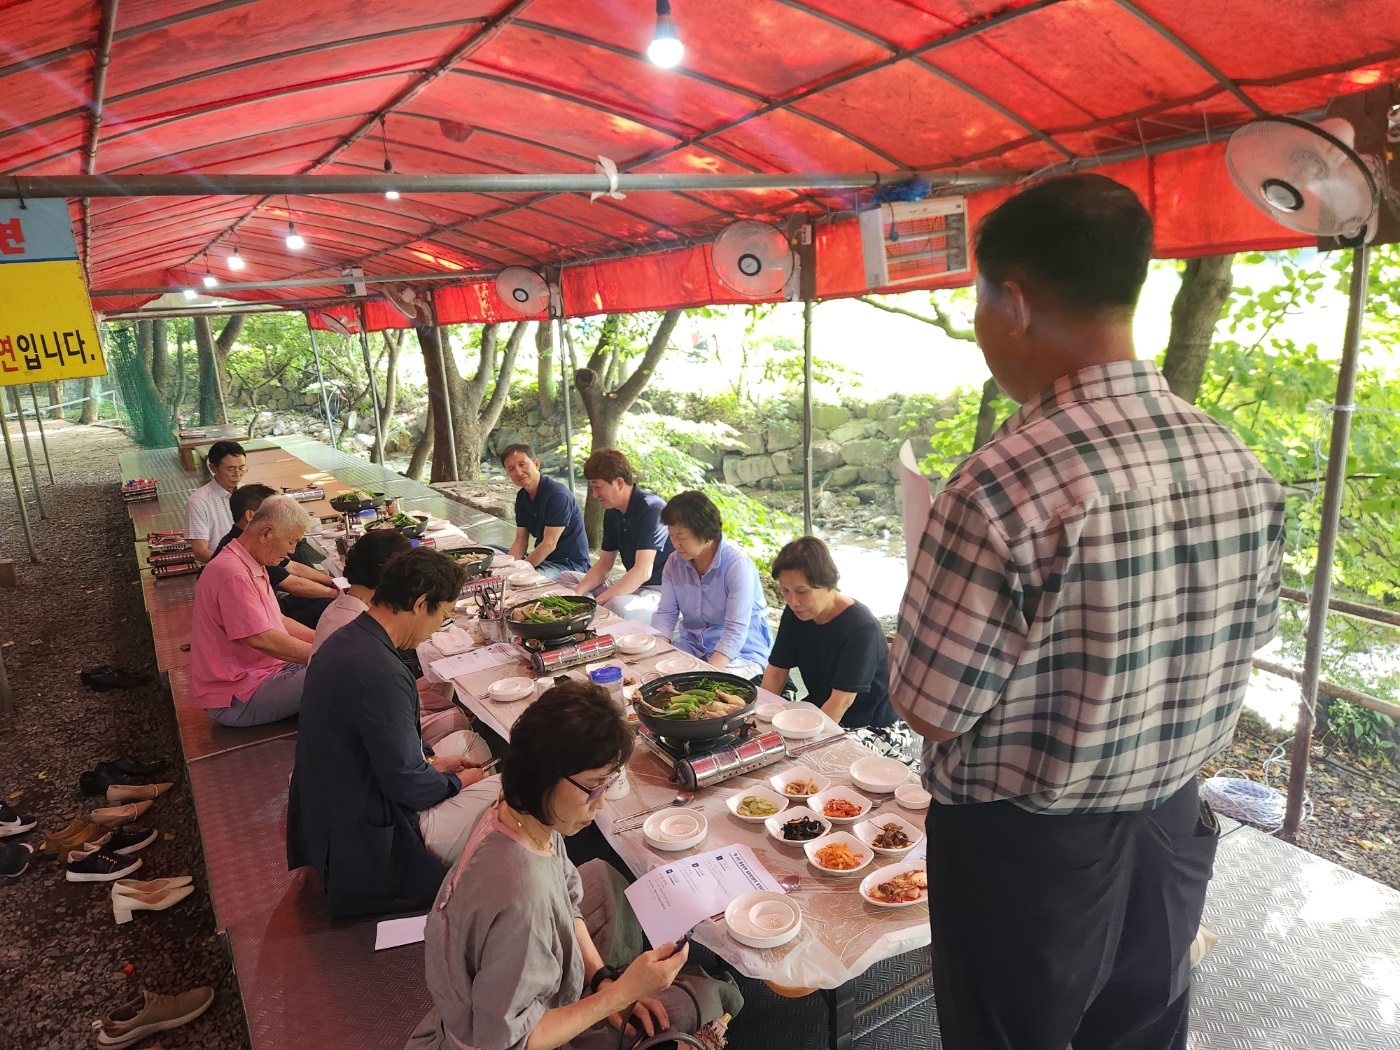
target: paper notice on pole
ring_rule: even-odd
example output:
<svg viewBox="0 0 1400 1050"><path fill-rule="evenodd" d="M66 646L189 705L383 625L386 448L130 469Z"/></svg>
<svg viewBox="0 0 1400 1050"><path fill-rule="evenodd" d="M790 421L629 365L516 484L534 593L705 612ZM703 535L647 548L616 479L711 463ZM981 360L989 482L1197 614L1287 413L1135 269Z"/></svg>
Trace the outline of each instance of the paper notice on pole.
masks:
<svg viewBox="0 0 1400 1050"><path fill-rule="evenodd" d="M475 650L435 661L430 664L431 671L443 680L449 680L472 674L476 672L518 661L521 657L521 650L512 643L498 642Z"/></svg>
<svg viewBox="0 0 1400 1050"><path fill-rule="evenodd" d="M687 857L656 868L627 888L625 893L643 929L653 946L674 942L702 921L724 911L730 902L742 894L755 891L782 892L777 882L747 846L734 845Z"/></svg>
<svg viewBox="0 0 1400 1050"><path fill-rule="evenodd" d="M622 637L631 634L643 634L656 635L661 633L650 625L640 621L630 620L624 620L610 625L595 627L597 634L611 636L615 638Z"/></svg>
<svg viewBox="0 0 1400 1050"><path fill-rule="evenodd" d="M381 921L377 924L376 931L375 951L423 941L427 914Z"/></svg>

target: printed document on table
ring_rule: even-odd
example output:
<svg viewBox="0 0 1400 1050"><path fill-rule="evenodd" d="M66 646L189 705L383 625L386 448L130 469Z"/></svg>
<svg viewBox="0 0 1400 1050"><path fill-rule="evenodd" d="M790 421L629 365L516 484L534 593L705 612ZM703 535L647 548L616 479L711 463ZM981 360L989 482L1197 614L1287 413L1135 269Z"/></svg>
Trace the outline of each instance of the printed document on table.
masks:
<svg viewBox="0 0 1400 1050"><path fill-rule="evenodd" d="M476 672L518 661L522 655L520 649L511 642L498 642L475 650L435 661L430 664L430 669L444 681L472 674Z"/></svg>
<svg viewBox="0 0 1400 1050"><path fill-rule="evenodd" d="M683 858L660 866L639 879L624 892L653 947L674 942L702 921L723 912L732 900L745 893L756 891L782 892L775 878L763 866L748 846L734 845Z"/></svg>

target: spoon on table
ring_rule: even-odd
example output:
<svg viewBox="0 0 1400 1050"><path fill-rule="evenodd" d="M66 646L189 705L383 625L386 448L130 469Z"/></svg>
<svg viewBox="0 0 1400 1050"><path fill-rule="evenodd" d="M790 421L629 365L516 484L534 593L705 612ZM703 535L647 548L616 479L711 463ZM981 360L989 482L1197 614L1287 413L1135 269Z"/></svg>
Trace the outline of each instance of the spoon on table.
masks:
<svg viewBox="0 0 1400 1050"><path fill-rule="evenodd" d="M638 820L658 811L669 807L686 805L694 799L694 792L683 790L677 794L673 800L613 821L614 831L624 831L635 830L643 821Z"/></svg>

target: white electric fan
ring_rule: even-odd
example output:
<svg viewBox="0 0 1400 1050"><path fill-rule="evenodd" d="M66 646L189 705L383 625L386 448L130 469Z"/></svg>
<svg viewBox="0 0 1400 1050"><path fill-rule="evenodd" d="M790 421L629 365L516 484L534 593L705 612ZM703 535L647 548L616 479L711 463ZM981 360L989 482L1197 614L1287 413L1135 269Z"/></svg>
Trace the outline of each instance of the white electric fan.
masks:
<svg viewBox="0 0 1400 1050"><path fill-rule="evenodd" d="M495 288L498 296L509 309L520 315L531 316L546 313L550 305L550 292L548 284L540 274L526 267L510 266L502 270L495 279Z"/></svg>
<svg viewBox="0 0 1400 1050"><path fill-rule="evenodd" d="M747 298L766 298L782 293L796 270L794 255L785 234L770 225L752 220L740 220L726 227L716 238L712 247L713 266L721 281L734 292Z"/></svg>
<svg viewBox="0 0 1400 1050"><path fill-rule="evenodd" d="M1281 224L1320 237L1359 238L1375 215L1379 201L1378 185L1366 160L1353 149L1354 131L1349 121L1332 117L1317 124L1279 115L1251 121L1232 133L1224 157L1233 180L1251 201Z"/></svg>
<svg viewBox="0 0 1400 1050"><path fill-rule="evenodd" d="M413 320L431 324L432 314L430 301L409 284L383 284L381 288L386 298L406 317Z"/></svg>

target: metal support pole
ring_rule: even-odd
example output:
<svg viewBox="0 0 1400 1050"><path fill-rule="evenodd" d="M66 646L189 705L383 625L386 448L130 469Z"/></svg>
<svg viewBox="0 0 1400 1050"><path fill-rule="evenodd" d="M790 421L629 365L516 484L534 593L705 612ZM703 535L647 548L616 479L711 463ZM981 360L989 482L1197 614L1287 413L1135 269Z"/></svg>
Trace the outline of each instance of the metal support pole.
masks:
<svg viewBox="0 0 1400 1050"><path fill-rule="evenodd" d="M42 416L39 405L35 386L31 382L29 386L36 416L36 424L38 429L47 472L50 480L50 485L55 484L46 438L42 422Z"/></svg>
<svg viewBox="0 0 1400 1050"><path fill-rule="evenodd" d="M364 360L369 382L374 428L376 438L377 462L383 465L385 450L379 412L379 398L376 378L374 372L367 334L365 330L365 317L362 309L360 315L361 322L360 339Z"/></svg>
<svg viewBox="0 0 1400 1050"><path fill-rule="evenodd" d="M562 343L562 320L550 319L551 342L561 366L561 394L564 412L564 427L566 464L569 493L574 494L575 479L572 446L571 401L572 377L569 372L569 360Z"/></svg>
<svg viewBox="0 0 1400 1050"><path fill-rule="evenodd" d="M0 388L0 432L2 432L11 477L16 497L22 527L31 561L37 564L40 560L35 549L31 527L13 448L4 411L3 388Z"/></svg>
<svg viewBox="0 0 1400 1050"><path fill-rule="evenodd" d="M1346 465L1358 362L1361 326L1368 280L1369 247L1363 243L1353 249L1348 316L1334 402L1331 437L1308 622L1298 722L1291 754L1286 811L1281 837L1293 843L1301 822L1315 718L1315 711L1340 514L1345 491Z"/></svg>
<svg viewBox="0 0 1400 1050"><path fill-rule="evenodd" d="M14 714L13 700L3 660L3 655L0 655L0 718L9 718Z"/></svg>
<svg viewBox="0 0 1400 1050"><path fill-rule="evenodd" d="M335 432L334 422L331 414L326 390L321 358L314 329L311 324L309 315L305 315L310 339L310 343L314 356L324 416L333 446L338 451L339 447Z"/></svg>
<svg viewBox="0 0 1400 1050"><path fill-rule="evenodd" d="M452 391L448 380L447 357L450 352L450 343L442 327L437 325L436 330L439 346L439 359L443 397L443 407L449 444L449 460L451 468L451 480L460 481L455 438L455 429L453 416Z"/></svg>
<svg viewBox="0 0 1400 1050"><path fill-rule="evenodd" d="M25 449L28 466L35 492L34 493L40 519L46 519L46 512L39 487L39 482L31 445L23 419L18 392L16 389L14 399L16 410L16 416Z"/></svg>
<svg viewBox="0 0 1400 1050"><path fill-rule="evenodd" d="M812 483L812 413L813 409L812 392L812 328L813 302L808 298L804 303L803 320L804 330L803 385L803 517L805 535L811 535L813 531Z"/></svg>

